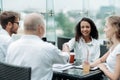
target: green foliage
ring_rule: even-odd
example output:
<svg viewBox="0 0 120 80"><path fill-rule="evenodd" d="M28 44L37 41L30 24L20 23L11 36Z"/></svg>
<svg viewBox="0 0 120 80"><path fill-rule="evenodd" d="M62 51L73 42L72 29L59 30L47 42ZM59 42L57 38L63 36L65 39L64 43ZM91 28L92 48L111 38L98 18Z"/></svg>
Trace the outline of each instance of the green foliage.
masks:
<svg viewBox="0 0 120 80"><path fill-rule="evenodd" d="M56 26L57 29L62 29L64 33L63 34L62 36L71 37L75 36L74 35L74 25L75 27L74 22L70 21L69 17L67 16L61 12L59 13L55 16L55 20L57 24L57 28Z"/></svg>

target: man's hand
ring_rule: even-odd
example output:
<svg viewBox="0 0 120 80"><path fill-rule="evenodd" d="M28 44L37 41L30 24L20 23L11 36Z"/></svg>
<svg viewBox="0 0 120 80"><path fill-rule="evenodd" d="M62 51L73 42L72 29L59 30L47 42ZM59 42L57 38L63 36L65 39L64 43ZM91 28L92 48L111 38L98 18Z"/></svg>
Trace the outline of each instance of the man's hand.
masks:
<svg viewBox="0 0 120 80"><path fill-rule="evenodd" d="M62 49L63 52L70 52L69 46L67 44L63 44Z"/></svg>

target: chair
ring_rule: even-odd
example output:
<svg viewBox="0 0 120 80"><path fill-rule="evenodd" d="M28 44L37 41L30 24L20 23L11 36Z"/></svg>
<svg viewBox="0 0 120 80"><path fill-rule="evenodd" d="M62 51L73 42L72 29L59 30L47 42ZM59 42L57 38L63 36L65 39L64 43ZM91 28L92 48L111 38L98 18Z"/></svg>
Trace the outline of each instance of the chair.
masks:
<svg viewBox="0 0 120 80"><path fill-rule="evenodd" d="M100 45L100 57L102 57L108 50L107 46L105 45Z"/></svg>
<svg viewBox="0 0 120 80"><path fill-rule="evenodd" d="M0 61L0 80L31 80L31 68L29 67L24 67L16 66L4 63L1 63Z"/></svg>
<svg viewBox="0 0 120 80"><path fill-rule="evenodd" d="M47 41L47 38L45 37L42 38L43 41Z"/></svg>
<svg viewBox="0 0 120 80"><path fill-rule="evenodd" d="M55 42L53 41L45 41L51 43L54 45L55 45Z"/></svg>
<svg viewBox="0 0 120 80"><path fill-rule="evenodd" d="M51 44L55 45L55 42L53 41L48 41L46 37L43 37L42 40L46 42L53 43Z"/></svg>
<svg viewBox="0 0 120 80"><path fill-rule="evenodd" d="M71 38L59 37L57 37L57 44L58 48L62 50L62 45L66 42L68 42Z"/></svg>

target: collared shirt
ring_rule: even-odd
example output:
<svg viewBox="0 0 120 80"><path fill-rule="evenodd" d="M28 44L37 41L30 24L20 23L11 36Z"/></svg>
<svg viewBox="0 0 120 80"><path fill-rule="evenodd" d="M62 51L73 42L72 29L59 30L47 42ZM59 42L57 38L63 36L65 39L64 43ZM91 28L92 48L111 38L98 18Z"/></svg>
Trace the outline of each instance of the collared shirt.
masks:
<svg viewBox="0 0 120 80"><path fill-rule="evenodd" d="M7 49L9 45L12 41L12 39L8 33L8 32L3 29L1 29L0 32L0 61L3 62L5 61L5 57L7 52Z"/></svg>
<svg viewBox="0 0 120 80"><path fill-rule="evenodd" d="M69 59L69 54L67 53L63 53L56 47L50 43L42 41L38 36L32 35L25 35L23 36L18 40L14 42L9 46L8 51L6 58L6 62L14 65L24 66L31 67L32 69L32 71L31 80L52 80L53 72L52 68L53 64L58 63L63 64L67 63L68 57Z"/></svg>
<svg viewBox="0 0 120 80"><path fill-rule="evenodd" d="M86 59L87 57L87 53L89 53L89 57L88 57L90 62L92 62L100 57L100 46L99 42L95 39L92 38L92 41L88 43L85 43L85 40L81 37L78 43L77 41L76 43L75 38L72 38L69 42L65 43L69 46L70 50L74 49L75 54L75 58L81 60L82 61Z"/></svg>

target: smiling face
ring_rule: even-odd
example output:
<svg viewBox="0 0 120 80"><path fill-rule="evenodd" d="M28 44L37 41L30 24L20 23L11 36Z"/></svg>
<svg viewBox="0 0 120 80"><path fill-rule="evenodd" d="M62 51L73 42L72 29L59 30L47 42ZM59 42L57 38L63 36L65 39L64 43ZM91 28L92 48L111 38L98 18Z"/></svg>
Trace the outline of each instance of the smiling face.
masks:
<svg viewBox="0 0 120 80"><path fill-rule="evenodd" d="M80 25L81 26L80 29L83 37L89 37L90 36L91 28L90 24L86 21L82 21Z"/></svg>

